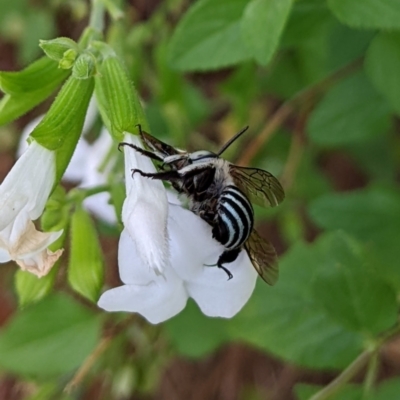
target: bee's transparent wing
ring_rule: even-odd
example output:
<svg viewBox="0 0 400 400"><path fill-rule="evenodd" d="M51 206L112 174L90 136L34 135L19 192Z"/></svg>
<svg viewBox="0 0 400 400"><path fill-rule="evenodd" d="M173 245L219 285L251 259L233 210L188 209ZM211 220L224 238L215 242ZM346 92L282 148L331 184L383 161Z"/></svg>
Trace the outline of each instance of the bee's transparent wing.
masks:
<svg viewBox="0 0 400 400"><path fill-rule="evenodd" d="M245 248L252 263L261 278L270 285L274 285L277 281L279 276L278 263L277 256L274 248L271 243L262 238L254 229L245 244Z"/></svg>
<svg viewBox="0 0 400 400"><path fill-rule="evenodd" d="M270 173L261 169L240 167L232 164L230 164L230 172L236 185L248 196L250 201L263 207L270 206L274 207L281 203L285 196L284 191L279 181Z"/></svg>

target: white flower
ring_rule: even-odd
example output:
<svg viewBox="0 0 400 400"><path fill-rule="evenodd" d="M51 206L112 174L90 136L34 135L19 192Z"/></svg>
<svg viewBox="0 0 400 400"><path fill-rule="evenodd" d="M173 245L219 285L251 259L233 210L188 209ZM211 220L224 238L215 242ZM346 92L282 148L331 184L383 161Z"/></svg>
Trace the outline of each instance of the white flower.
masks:
<svg viewBox="0 0 400 400"><path fill-rule="evenodd" d="M33 141L15 164L0 186L0 262L16 261L21 268L35 274L40 277L47 274L62 253L61 249L54 253L48 250L48 246L60 237L63 231L45 233L37 231L32 221L36 220L42 213L55 181L55 154Z"/></svg>
<svg viewBox="0 0 400 400"><path fill-rule="evenodd" d="M146 172L155 172L154 166L148 158L142 156L132 149L125 147L127 198L124 205L123 216L125 227L121 235L119 245L119 269L121 280L125 285L106 291L99 300L98 305L108 311L127 311L140 313L150 322L156 324L172 317L178 313L185 307L187 299L191 297L196 301L203 313L209 316L230 318L240 310L250 297L255 285L257 274L245 252L241 252L236 261L226 265L233 274L233 279L229 280L225 272L219 268L204 266L208 264L214 264L225 248L212 238L211 227L199 217L177 204L168 203L165 189L161 182L145 178L136 173L132 180L130 169L136 168ZM140 147L139 139L126 137L126 141L130 140Z"/></svg>
<svg viewBox="0 0 400 400"><path fill-rule="evenodd" d="M98 113L95 100L92 97L88 108L83 129L83 136L78 142L69 164L62 178L64 182L80 183L79 186L86 189L102 185L107 183L108 174L114 164L115 159L111 158L103 165L104 161L113 145L113 143L110 133L104 128L101 132L97 140L90 144L86 140L84 136L93 124ZM96 216L110 224L115 224L117 220L114 207L109 203L111 195L107 192L102 192L89 197L84 200L84 207ZM28 147L26 140L35 127L40 123L44 116L43 115L36 118L26 125L21 135L17 155L20 156Z"/></svg>

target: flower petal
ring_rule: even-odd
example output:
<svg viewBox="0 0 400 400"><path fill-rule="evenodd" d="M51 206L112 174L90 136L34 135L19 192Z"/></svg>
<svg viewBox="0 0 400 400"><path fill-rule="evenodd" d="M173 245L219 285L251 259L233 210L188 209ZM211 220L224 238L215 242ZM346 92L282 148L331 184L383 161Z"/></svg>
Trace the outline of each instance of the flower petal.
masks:
<svg viewBox="0 0 400 400"><path fill-rule="evenodd" d="M16 259L17 264L20 266L23 271L27 271L35 275L40 278L48 274L51 269L55 263L63 253L63 249L60 249L55 252L53 252L47 249L45 249L40 252L34 254L30 257L23 257L19 259Z"/></svg>
<svg viewBox="0 0 400 400"><path fill-rule="evenodd" d="M257 275L245 251L242 251L235 262L224 265L233 273L233 278L228 281L227 275L223 270L216 267L207 267L206 264L215 264L225 248L212 238L211 227L204 221L193 213L178 206L170 205L169 224L168 228L171 239L171 265L180 277L184 280L190 296L196 301L203 313L209 316L230 318L238 312L250 298L255 286Z"/></svg>
<svg viewBox="0 0 400 400"><path fill-rule="evenodd" d="M120 278L122 282L128 285L134 284L139 285L147 285L159 276L154 269L145 264L144 263L137 248L136 244L132 239L127 229L124 229L121 234L119 241L118 258L118 265Z"/></svg>
<svg viewBox="0 0 400 400"><path fill-rule="evenodd" d="M182 311L186 304L187 298L187 293L182 281L174 274L172 270L165 271L165 276L158 276L151 282L146 285L125 285L109 290L102 294L98 302L98 306L108 311L115 311L138 312L150 322L156 324L164 321L172 317Z"/></svg>
<svg viewBox="0 0 400 400"><path fill-rule="evenodd" d="M29 213L30 219L35 220L41 215L54 183L55 177L55 156L53 151L48 150L34 141L33 141L25 152L17 161L0 186L0 231L6 228L16 217L23 209Z"/></svg>
<svg viewBox="0 0 400 400"><path fill-rule="evenodd" d="M170 237L171 259L171 265L181 278L185 280L196 280L203 272L204 264L214 264L220 255L224 251L224 247L212 238L212 234L211 227L207 223L190 211L184 209L180 206L170 204L168 227ZM221 280L225 279L226 275L220 270Z"/></svg>
<svg viewBox="0 0 400 400"><path fill-rule="evenodd" d="M145 172L155 172L155 169L151 161L146 157L141 155L135 150L125 147L125 166L126 188L127 196L123 206L122 214L122 218L124 225L133 241L139 254L145 265L159 273L163 273L164 268L169 262L169 250L167 228L168 204L165 190L161 182L149 179L136 174L132 177L131 169L138 169ZM141 147L141 143L137 137L130 134L125 134L125 142L131 143Z"/></svg>
<svg viewBox="0 0 400 400"><path fill-rule="evenodd" d="M228 281L226 273L216 267L205 267L201 276L195 281L186 282L186 287L190 296L195 300L204 314L213 317L219 317L230 318L240 311L249 299L255 287L257 277L257 273L253 267L246 252L242 251L234 262L224 265L230 270L233 275L232 279Z"/></svg>

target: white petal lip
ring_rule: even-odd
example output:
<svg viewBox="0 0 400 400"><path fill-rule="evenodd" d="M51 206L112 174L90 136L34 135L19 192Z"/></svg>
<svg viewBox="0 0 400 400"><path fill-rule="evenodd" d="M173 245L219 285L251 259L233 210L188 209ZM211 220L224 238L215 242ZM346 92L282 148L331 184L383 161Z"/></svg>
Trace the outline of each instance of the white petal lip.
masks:
<svg viewBox="0 0 400 400"><path fill-rule="evenodd" d="M158 276L146 285L125 285L107 291L99 298L98 305L108 311L118 311L137 312L141 314L151 323L156 324L164 321L176 315L184 309L188 296L182 281L171 269L167 269L163 276Z"/></svg>
<svg viewBox="0 0 400 400"><path fill-rule="evenodd" d="M255 286L257 275L245 252L241 252L237 260L227 266L234 276L229 282L226 272L215 267L205 267L205 263L215 263L224 248L211 237L211 230L207 223L202 220L191 212L176 205L170 205L169 210L168 227L171 249L171 260L170 265L164 267L163 276L157 276L154 270L143 263L136 246L126 229L121 234L119 246L119 269L121 280L126 285L106 291L101 297L97 305L108 311L118 311L137 312L141 314L150 322L154 324L162 322L179 313L184 307L188 297L192 297L196 302L204 314L214 317L230 318L240 311L251 295Z"/></svg>
<svg viewBox="0 0 400 400"><path fill-rule="evenodd" d="M157 181L146 178L136 174L132 177L131 169L138 169L144 172L155 172L154 166L148 157L142 156L136 151L125 146L124 151L125 159L126 199L123 205L122 214L122 221L130 236L135 244L140 257L148 268L152 268L158 273L162 274L165 266L168 265L169 257L169 250L167 228L168 204L165 190L161 181ZM125 142L141 146L141 144L137 136L127 133L124 139Z"/></svg>
<svg viewBox="0 0 400 400"><path fill-rule="evenodd" d="M46 233L37 231L32 221L38 218L42 213L55 181L55 154L33 141L25 152L18 160L0 186L0 262L15 260L22 269L33 273L40 277L48 273L61 254L62 250L53 253L46 248L61 235L63 231Z"/></svg>

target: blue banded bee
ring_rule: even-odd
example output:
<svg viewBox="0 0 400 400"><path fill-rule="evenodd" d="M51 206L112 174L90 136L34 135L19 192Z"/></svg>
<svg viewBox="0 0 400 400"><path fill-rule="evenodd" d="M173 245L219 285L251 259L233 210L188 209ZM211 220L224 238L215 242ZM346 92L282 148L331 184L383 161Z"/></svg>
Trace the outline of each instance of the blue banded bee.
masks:
<svg viewBox="0 0 400 400"><path fill-rule="evenodd" d="M177 149L155 138L142 130L139 124L139 131L142 141L149 150L143 149L132 144L123 142L118 146L129 146L141 154L161 163L158 173L149 173L136 169L132 169L132 177L136 172L145 177L169 182L177 192L185 194L189 200L189 209L209 224L212 228L212 236L224 246L225 250L214 265L224 270L230 280L233 276L230 271L223 265L235 261L241 250L245 248L254 267L262 279L272 286L278 280L278 269L276 252L272 244L262 238L253 227L254 223L254 213L251 202L263 206L277 206L284 198L284 191L278 180L270 173L261 169L240 167L229 162L220 157L227 148L249 128L246 127L232 138L216 153L208 151L198 151L191 153Z"/></svg>

